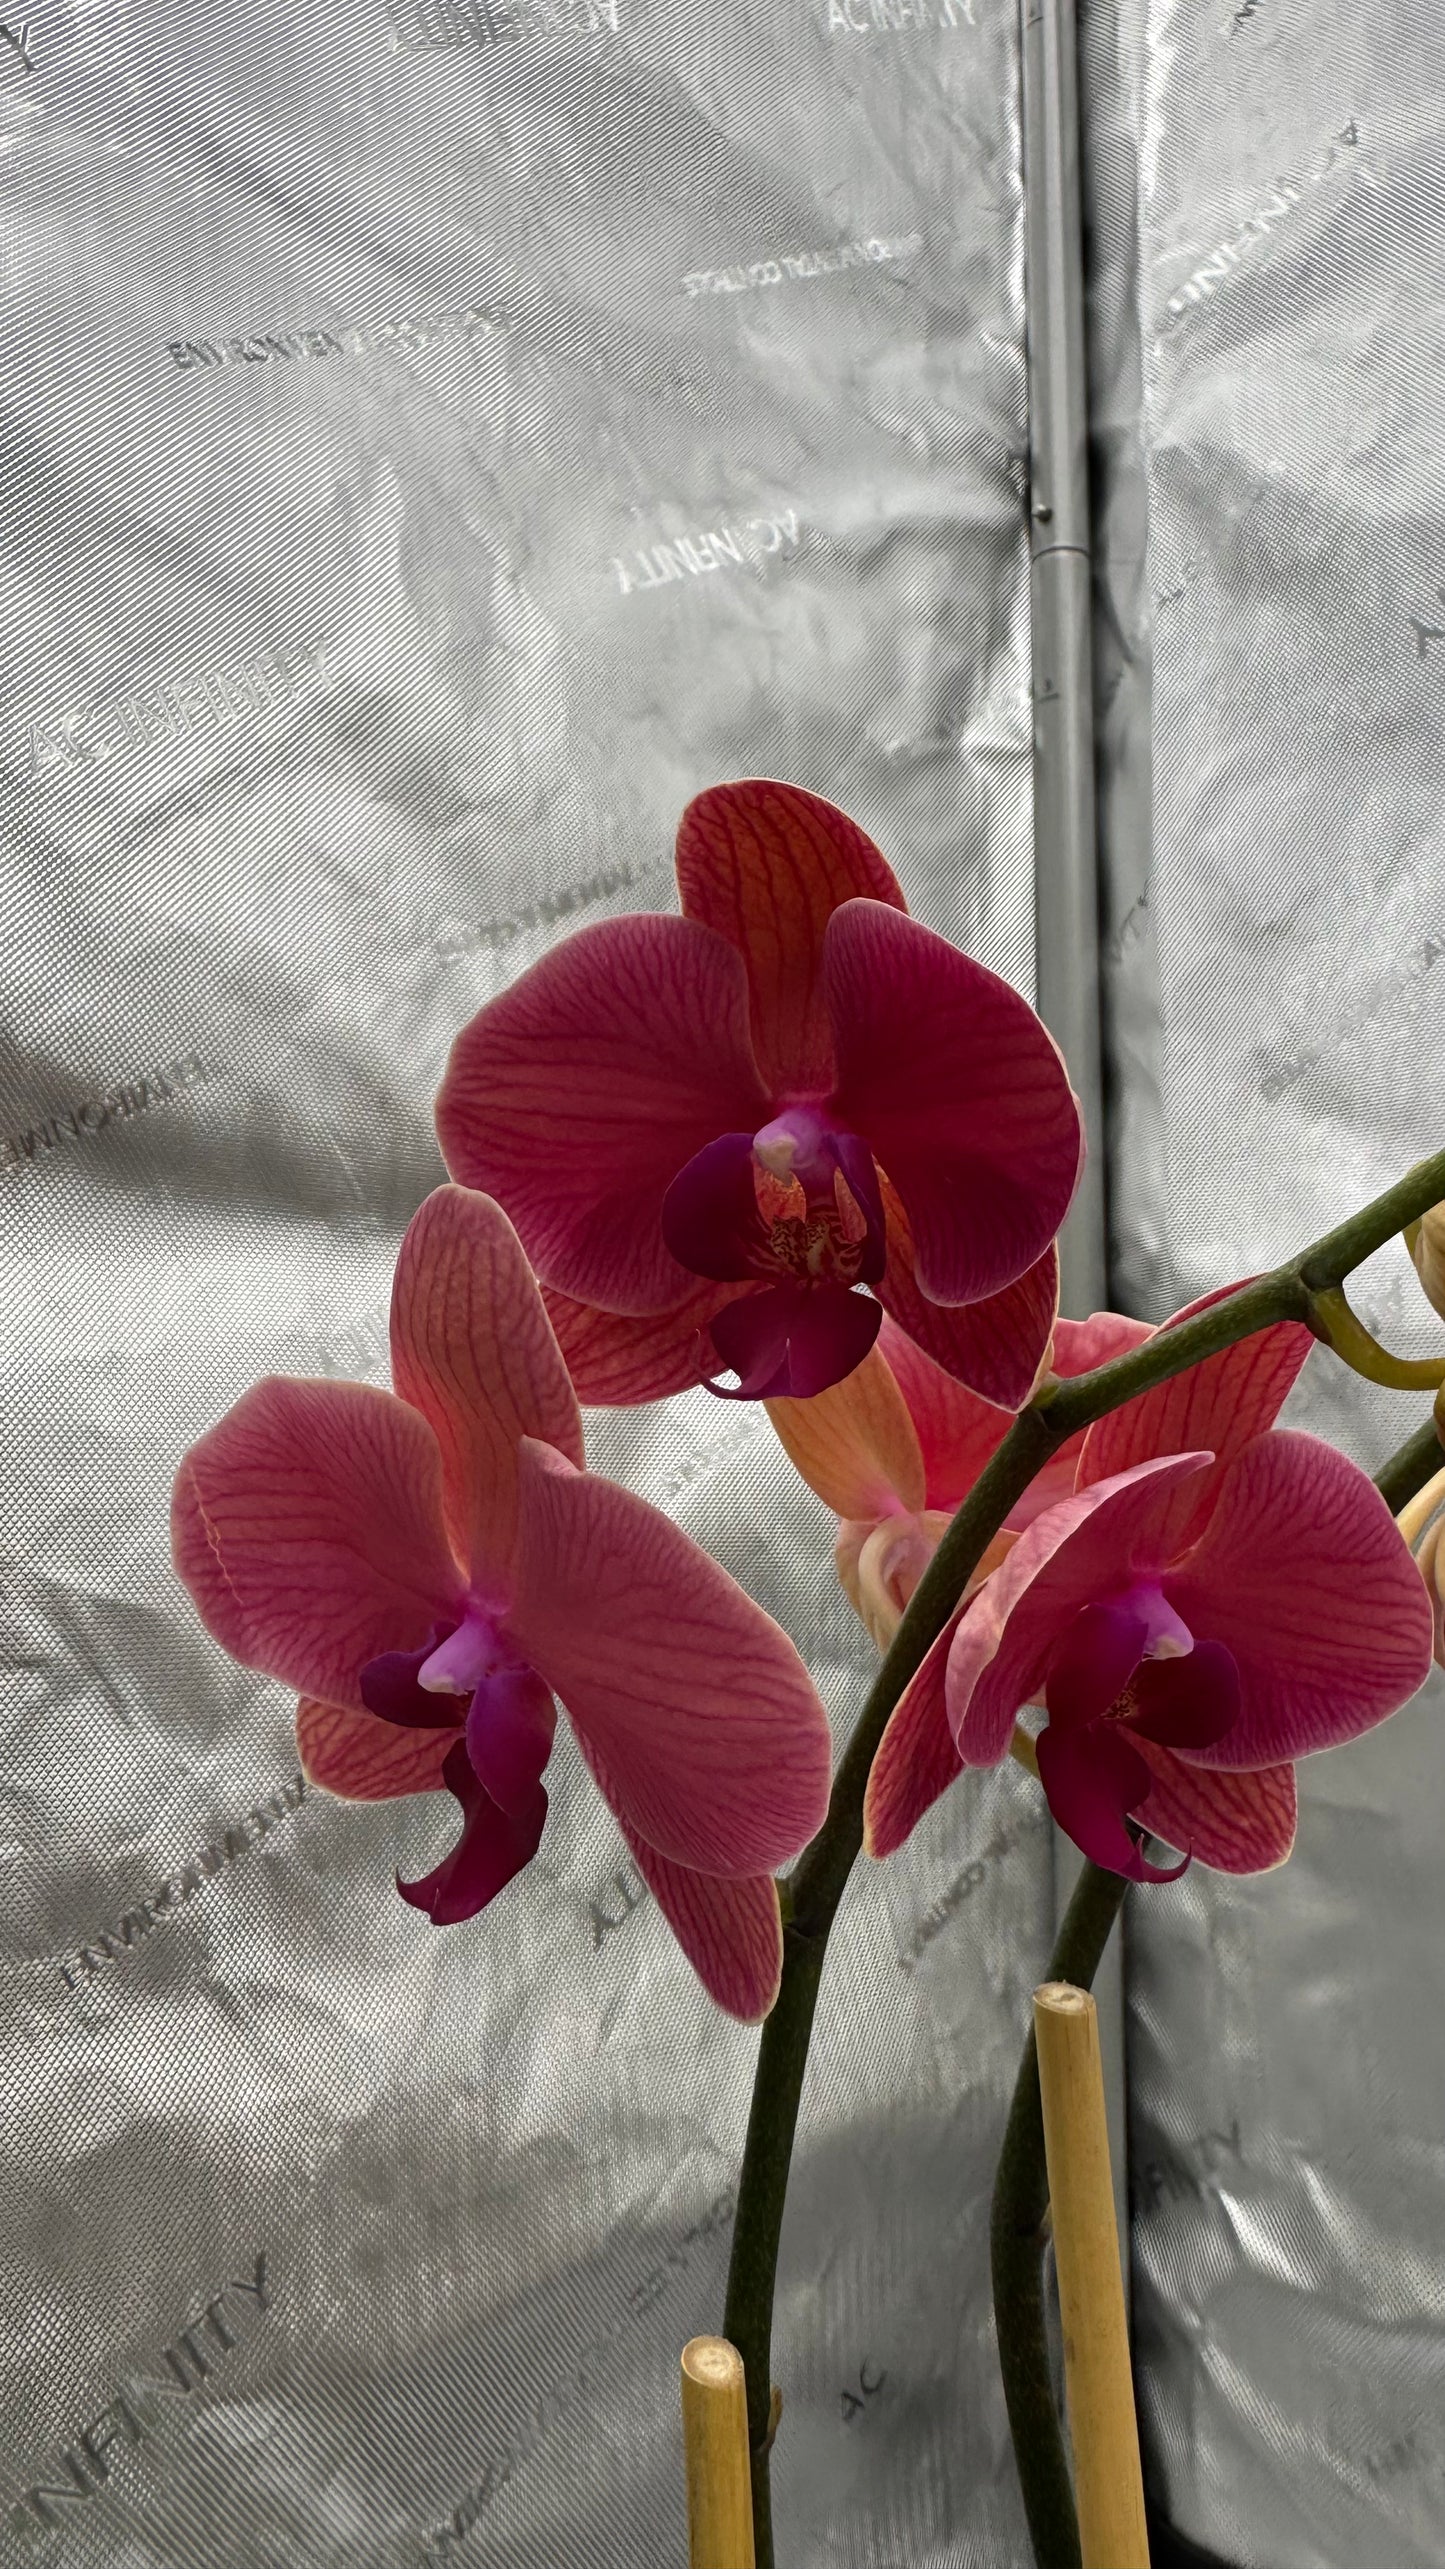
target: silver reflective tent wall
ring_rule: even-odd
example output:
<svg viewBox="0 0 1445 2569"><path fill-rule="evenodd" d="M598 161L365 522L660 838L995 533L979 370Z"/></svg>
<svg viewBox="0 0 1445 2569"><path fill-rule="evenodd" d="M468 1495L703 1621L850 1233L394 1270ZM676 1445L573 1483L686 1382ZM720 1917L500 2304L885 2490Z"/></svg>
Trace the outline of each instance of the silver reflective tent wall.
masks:
<svg viewBox="0 0 1445 2569"><path fill-rule="evenodd" d="M185 1444L268 1370L386 1379L385 1300L400 1231L441 1170L430 1103L457 1026L574 923L671 900L670 837L687 796L720 776L781 774L841 801L885 846L920 916L1035 989L1019 27L995 0L338 0L324 11L228 0L37 0L2 25L5 1052L0 1068L7 2203L0 2557L70 2569L660 2568L682 2556L676 2350L718 2315L754 2039L701 1998L572 1752L559 1751L543 1857L479 1923L438 1937L389 1890L438 1848L439 1806L340 1806L300 1779L287 1700L209 1644L168 1566L166 1500ZM1284 1253L1438 1141L1444 940L1438 810L1445 628L1437 479L1443 42L1433 10L1098 2L1081 28L1113 1301L1149 1318ZM1203 1873L1137 1904L1128 1935L1133 2300L1150 2471L1160 2515L1234 2569L1438 2569L1444 2560L1437 1700L1306 1776L1301 1843L1287 1873L1240 1887ZM858 1871L831 1953L787 2232L777 2347L779 2556L805 2569L993 2569L1025 2559L987 2311L986 2197L1026 2006L1052 1927L1053 1851L1032 1788L1011 1769L941 1803L901 1857ZM847 1724L869 1659L829 1568L830 1522L785 1468L760 1412L695 1396L589 1421L592 1459L662 1502L783 1619ZM1314 1359L1291 1412L1376 1464L1414 1418ZM1364 1306L1397 1345L1426 1342L1402 1256L1381 1255Z"/></svg>

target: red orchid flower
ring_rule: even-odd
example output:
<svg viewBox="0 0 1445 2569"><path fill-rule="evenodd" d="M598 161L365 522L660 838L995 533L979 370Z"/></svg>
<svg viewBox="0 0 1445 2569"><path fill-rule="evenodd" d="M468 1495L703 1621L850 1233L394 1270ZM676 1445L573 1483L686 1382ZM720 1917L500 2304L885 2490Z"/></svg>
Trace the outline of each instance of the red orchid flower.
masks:
<svg viewBox="0 0 1445 2569"><path fill-rule="evenodd" d="M775 1868L813 1836L826 1811L831 1753L826 1715L795 1649L774 1622L673 1523L641 1499L586 1471L578 1403L519 1241L501 1209L478 1194L443 1186L424 1202L401 1244L390 1314L394 1394L352 1383L271 1378L252 1387L185 1457L175 1485L174 1558L209 1630L237 1659L299 1690L298 1737L307 1774L337 1794L362 1800L448 1787L463 1809L461 1838L433 1873L397 1887L438 1925L473 1916L536 1854L548 1804L542 1781L561 1697L585 1759L675 1933L711 1994L729 2013L755 2021L773 2004L782 1961Z"/></svg>
<svg viewBox="0 0 1445 2569"><path fill-rule="evenodd" d="M1012 1414L984 1401L935 1363L886 1316L876 1346L849 1378L809 1401L769 1400L770 1419L800 1474L841 1520L836 1553L840 1581L881 1650L886 1648L949 1521L1012 1424ZM1081 1322L1058 1319L1048 1364L1062 1378L1089 1371L1153 1335L1151 1325L1106 1311ZM1061 1445L1012 1510L971 1577L966 1597L1006 1558L1019 1534L1044 1508L1071 1494L1086 1432L1081 1430Z"/></svg>
<svg viewBox="0 0 1445 2569"><path fill-rule="evenodd" d="M1296 1828L1295 1759L1362 1734L1398 1708L1422 1685L1430 1661L1431 1611L1419 1574L1381 1496L1363 1471L1327 1443L1272 1425L1313 1341L1303 1326L1284 1324L1246 1339L1098 1421L1085 1436L1073 1494L1042 1510L934 1644L892 1715L868 1781L864 1843L877 1856L893 1851L962 1768L1000 1763L1023 1705L1043 1702L1049 1718L1036 1743L1040 1777L1057 1821L1091 1860L1138 1881L1175 1878L1144 1859L1130 1822L1224 1872L1265 1871L1288 1856Z"/></svg>
<svg viewBox="0 0 1445 2569"><path fill-rule="evenodd" d="M1037 1016L1008 984L911 919L892 871L868 837L835 807L792 785L751 780L710 789L684 811L676 852L683 916L635 915L600 923L565 940L473 1019L457 1038L437 1105L438 1132L451 1174L503 1202L532 1257L580 1396L591 1403L645 1401L733 1371L736 1397L811 1397L851 1373L874 1343L884 1307L950 1371L1005 1407L1027 1398L1050 1334L1058 1290L1053 1240L1078 1180L1083 1134L1061 1056Z"/></svg>

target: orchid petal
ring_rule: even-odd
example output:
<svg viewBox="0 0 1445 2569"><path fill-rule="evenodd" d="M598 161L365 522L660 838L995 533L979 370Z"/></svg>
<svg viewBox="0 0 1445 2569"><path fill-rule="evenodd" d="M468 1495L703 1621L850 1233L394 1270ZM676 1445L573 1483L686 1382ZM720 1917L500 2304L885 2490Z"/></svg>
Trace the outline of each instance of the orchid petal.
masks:
<svg viewBox="0 0 1445 2569"><path fill-rule="evenodd" d="M1235 1454L1258 1435L1270 1429L1314 1342L1304 1325L1287 1321L1251 1335L1144 1393L1097 1421L1087 1432L1078 1469L1078 1485L1113 1476L1139 1462L1164 1454L1209 1447L1216 1457L1213 1468L1177 1497L1173 1548L1180 1553L1198 1539L1213 1510L1224 1471ZM1169 1330L1242 1289L1237 1283L1200 1297L1162 1324Z"/></svg>
<svg viewBox="0 0 1445 2569"><path fill-rule="evenodd" d="M505 1207L543 1281L583 1301L634 1314L665 1311L687 1296L692 1281L667 1250L661 1234L661 1200L674 1175L720 1132L758 1129L771 1109L750 1049L746 976L740 955L721 938L686 918L643 914L597 923L563 941L478 1014L456 1039L435 1112L448 1170L463 1184L493 1196Z"/></svg>
<svg viewBox="0 0 1445 2569"><path fill-rule="evenodd" d="M1338 1449L1308 1435L1276 1429L1247 1445L1227 1468L1204 1539L1167 1581L1168 1598L1196 1634L1224 1643L1238 1661L1242 1702L1237 1724L1216 1744L1190 1751L1199 1763L1228 1770L1269 1766L1354 1738L1377 1724L1417 1692L1431 1665L1432 1623L1429 1599L1388 1507L1368 1477Z"/></svg>
<svg viewBox="0 0 1445 2569"><path fill-rule="evenodd" d="M520 1450L521 1570L507 1629L519 1651L561 1698L583 1743L592 1741L618 1791L617 1816L663 1855L700 1871L735 1875L771 1871L806 1845L826 1815L831 1741L826 1715L797 1652L775 1623L671 1521L628 1491L572 1468L550 1448L525 1442Z"/></svg>
<svg viewBox="0 0 1445 2569"><path fill-rule="evenodd" d="M918 1284L912 1233L899 1196L884 1175L881 1189L887 1225L887 1266L877 1289L880 1300L901 1329L945 1370L991 1404L1012 1412L1026 1402L1037 1380L1054 1329L1058 1302L1058 1259L1052 1244L1025 1274L999 1292L963 1307L946 1307L930 1300Z"/></svg>
<svg viewBox="0 0 1445 2569"><path fill-rule="evenodd" d="M1006 1521L1010 1529L1021 1532L1046 1510L1073 1495L1078 1456L1082 1441L1081 1431L1056 1450L1010 1510Z"/></svg>
<svg viewBox="0 0 1445 2569"><path fill-rule="evenodd" d="M728 1286L699 1281L685 1300L667 1313L639 1317L608 1312L543 1287L543 1299L579 1400L588 1405L627 1406L659 1399L702 1385L717 1363L709 1328L715 1313L753 1286Z"/></svg>
<svg viewBox="0 0 1445 2569"><path fill-rule="evenodd" d="M722 1366L739 1374L739 1386L722 1397L809 1399L846 1379L874 1345L883 1315L879 1303L842 1286L799 1287L786 1282L731 1302L714 1316L710 1334Z"/></svg>
<svg viewBox="0 0 1445 2569"><path fill-rule="evenodd" d="M1040 1777L1056 1822L1092 1862L1136 1882L1163 1882L1178 1878L1189 1860L1174 1868L1157 1868L1145 1858L1126 1826L1127 1816L1148 1794L1151 1770L1117 1726L1101 1723L1058 1731L1051 1721L1035 1741Z"/></svg>
<svg viewBox="0 0 1445 2569"><path fill-rule="evenodd" d="M830 1106L836 1121L867 1141L907 1209L922 1290L945 1305L977 1302L1016 1282L1049 1248L1069 1206L1082 1164L1082 1127L1060 1051L1034 1012L1011 986L919 923L875 901L849 901L830 918L825 936L825 974L837 1052L838 1083Z"/></svg>
<svg viewBox="0 0 1445 2569"><path fill-rule="evenodd" d="M837 807L796 786L756 778L710 788L687 806L677 836L677 874L684 914L730 941L748 965L753 1042L763 1077L776 1092L826 1093L833 1080L832 1030L822 986L822 949L828 919L842 902L862 896L903 910L907 907L891 868L868 836Z"/></svg>
<svg viewBox="0 0 1445 2569"><path fill-rule="evenodd" d="M1048 1367L1061 1379L1071 1379L1135 1349L1155 1334L1153 1325L1107 1311L1093 1314L1081 1323L1060 1317L1055 1324ZM1079 1462L1090 1430L1081 1428L1068 1437L1056 1450L1009 1513L1008 1524L1022 1529L1047 1507L1070 1495L1077 1485Z"/></svg>
<svg viewBox="0 0 1445 2569"><path fill-rule="evenodd" d="M1013 1423L1013 1413L984 1400L928 1355L890 1314L881 1328L878 1351L894 1379L916 1433L926 1480L926 1503L932 1507L954 1510L968 1493Z"/></svg>
<svg viewBox="0 0 1445 2569"><path fill-rule="evenodd" d="M462 1582L441 1528L441 1460L433 1431L417 1412L389 1393L356 1383L271 1377L253 1386L187 1454L176 1477L172 1516L173 1558L208 1630L239 1660L310 1695L360 1711L359 1671L384 1651L419 1645L434 1623L460 1620Z"/></svg>
<svg viewBox="0 0 1445 2569"><path fill-rule="evenodd" d="M1134 1808L1138 1824L1170 1845L1188 1850L1198 1862L1225 1873L1246 1874L1270 1870L1287 1860L1294 1841L1297 1815L1295 1769L1288 1763L1244 1773L1225 1773L1194 1766L1135 1731L1130 1731L1153 1779L1147 1797Z"/></svg>
<svg viewBox="0 0 1445 2569"><path fill-rule="evenodd" d="M876 1520L890 1514L920 1511L925 1503L924 1456L902 1391L883 1350L890 1324L884 1323L881 1339L844 1380L805 1400L769 1399L768 1416L790 1458L811 1489L842 1519Z"/></svg>
<svg viewBox="0 0 1445 2569"><path fill-rule="evenodd" d="M479 1913L532 1859L540 1842L547 1811L547 1795L539 1786L527 1812L514 1818L497 1807L477 1778L464 1745L457 1745L446 1760L443 1781L460 1804L463 1815L462 1835L441 1863L425 1876L396 1886L404 1901L428 1915L435 1926L459 1923Z"/></svg>
<svg viewBox="0 0 1445 2569"><path fill-rule="evenodd" d="M1436 1663L1445 1667L1445 1550L1441 1543L1445 1533L1445 1468L1433 1475L1414 1495L1397 1517L1399 1531L1410 1550L1430 1604L1433 1626L1433 1653Z"/></svg>
<svg viewBox="0 0 1445 2569"><path fill-rule="evenodd" d="M1093 1313L1081 1322L1061 1316L1056 1323L1050 1363L1053 1371L1062 1379L1074 1378L1130 1352L1157 1334L1156 1325L1125 1315L1106 1310Z"/></svg>
<svg viewBox="0 0 1445 2569"><path fill-rule="evenodd" d="M864 1850L881 1859L902 1845L931 1806L963 1770L946 1712L945 1685L949 1652L959 1620L960 1608L932 1643L889 1718L869 1772L864 1805Z"/></svg>
<svg viewBox="0 0 1445 2569"><path fill-rule="evenodd" d="M767 1873L729 1878L701 1874L668 1861L634 1833L623 1828L639 1872L652 1891L677 1940L707 1992L726 2013L745 2023L760 2023L776 2001L783 1965L782 1921L776 1881Z"/></svg>
<svg viewBox="0 0 1445 2569"><path fill-rule="evenodd" d="M296 1732L302 1768L309 1780L341 1798L360 1801L382 1800L443 1787L443 1765L458 1744L458 1726L430 1730L406 1729L363 1712L304 1696L297 1707Z"/></svg>
<svg viewBox="0 0 1445 2569"><path fill-rule="evenodd" d="M1014 1413L980 1397L930 1356L890 1315L885 1320L878 1345L905 1399L923 1450L929 1506L954 1510L966 1496L1012 1424ZM1084 1322L1054 1321L1051 1367L1062 1379L1085 1372L1131 1349L1153 1334L1150 1325L1105 1311ZM1078 1458L1088 1430L1078 1430L1059 1447L1009 1513L1009 1528L1022 1529L1047 1507L1072 1494ZM966 1319L982 1305L957 1313L939 1313L945 1320Z"/></svg>
<svg viewBox="0 0 1445 2569"><path fill-rule="evenodd" d="M1136 1669L1131 1684L1131 1706L1128 1716L1129 1735L1190 1754L1223 1740L1238 1720L1241 1694L1238 1669L1232 1653L1217 1641L1198 1641L1186 1656L1147 1660Z"/></svg>
<svg viewBox="0 0 1445 2569"><path fill-rule="evenodd" d="M889 1515L870 1526L844 1520L840 1527L834 1555L840 1582L882 1656L890 1648L906 1610L953 1519L945 1511L929 1510L917 1515ZM1002 1529L991 1538L967 1582L962 1602L966 1602L1007 1556L1018 1537L1010 1529Z"/></svg>
<svg viewBox="0 0 1445 2569"><path fill-rule="evenodd" d="M1004 1563L974 1596L955 1633L948 1674L949 1718L962 1760L970 1766L997 1764L1009 1749L1016 1714L1025 1704L1039 1700L1047 1672L1070 1625L1084 1607L1159 1573L1163 1566L1156 1527L1167 1517L1167 1500L1174 1485L1209 1462L1207 1454L1165 1457L1074 1495L1042 1513L1018 1538ZM1178 1603L1171 1580L1170 1603Z"/></svg>
<svg viewBox="0 0 1445 2569"><path fill-rule="evenodd" d="M466 1716L465 1741L472 1767L492 1800L511 1818L521 1823L535 1806L536 1793L552 1750L557 1712L548 1689L532 1669L519 1667L498 1670L477 1687Z"/></svg>
<svg viewBox="0 0 1445 2569"><path fill-rule="evenodd" d="M402 1239L390 1307L392 1372L397 1391L433 1427L442 1457L444 1511L450 1539L476 1585L504 1587L515 1544L515 1450L524 1434L552 1444L580 1466L585 1456L576 1395L518 1236L507 1216L491 1199L454 1185L437 1188L423 1203Z"/></svg>
<svg viewBox="0 0 1445 2569"><path fill-rule="evenodd" d="M667 1860L622 1820L622 1830L637 1867L707 1991L724 2010L746 2022L756 2022L769 2011L777 1995L783 1961L782 1924L777 1885L769 1873L729 1878L702 1874ZM616 1817L624 1797L593 1740L579 1733L579 1747L599 1789Z"/></svg>

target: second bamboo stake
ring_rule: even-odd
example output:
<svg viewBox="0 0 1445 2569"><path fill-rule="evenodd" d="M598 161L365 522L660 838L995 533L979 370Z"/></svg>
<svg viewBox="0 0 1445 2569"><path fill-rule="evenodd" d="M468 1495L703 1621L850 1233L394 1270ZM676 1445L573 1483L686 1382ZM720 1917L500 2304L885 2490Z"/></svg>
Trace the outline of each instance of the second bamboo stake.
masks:
<svg viewBox="0 0 1445 2569"><path fill-rule="evenodd" d="M682 2402L690 2541L690 2569L754 2569L755 2557L744 2373L741 2356L726 2339L702 2335L689 2341L681 2356Z"/></svg>
<svg viewBox="0 0 1445 2569"><path fill-rule="evenodd" d="M1087 1993L1057 1981L1034 1991L1034 2013L1052 2220L1064 2345L1066 2387L1083 2569L1150 2569L1141 2471L1111 2174L1095 2001Z"/></svg>

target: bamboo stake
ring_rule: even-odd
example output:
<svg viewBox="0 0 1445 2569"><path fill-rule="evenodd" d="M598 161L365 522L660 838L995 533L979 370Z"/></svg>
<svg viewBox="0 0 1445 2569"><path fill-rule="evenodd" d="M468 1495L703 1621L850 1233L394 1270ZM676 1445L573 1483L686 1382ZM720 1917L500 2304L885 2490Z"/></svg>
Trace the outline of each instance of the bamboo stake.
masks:
<svg viewBox="0 0 1445 2569"><path fill-rule="evenodd" d="M1083 2569L1150 2569L1141 2471L1108 2143L1097 2012L1092 1996L1062 1981L1035 1990L1034 2013Z"/></svg>
<svg viewBox="0 0 1445 2569"><path fill-rule="evenodd" d="M756 2569L744 2372L739 2352L723 2337L698 2336L689 2342L681 2354L681 2388L690 2538L690 2569Z"/></svg>

